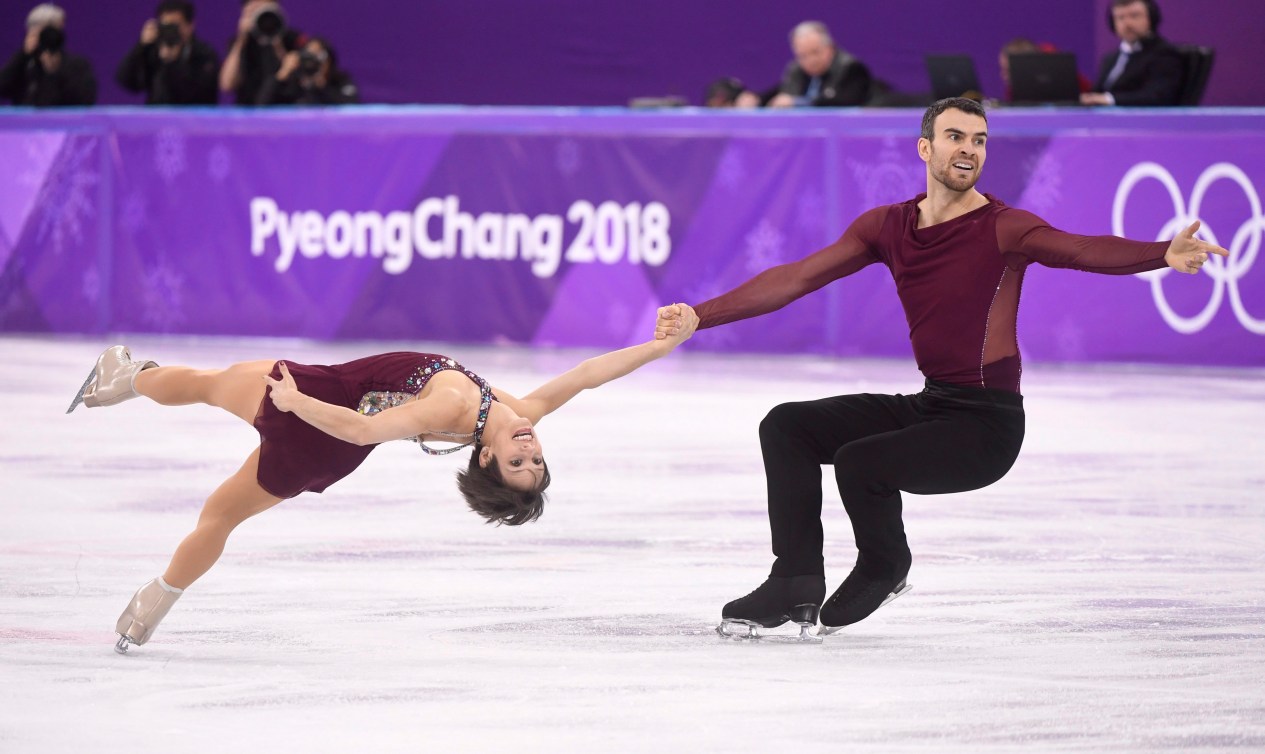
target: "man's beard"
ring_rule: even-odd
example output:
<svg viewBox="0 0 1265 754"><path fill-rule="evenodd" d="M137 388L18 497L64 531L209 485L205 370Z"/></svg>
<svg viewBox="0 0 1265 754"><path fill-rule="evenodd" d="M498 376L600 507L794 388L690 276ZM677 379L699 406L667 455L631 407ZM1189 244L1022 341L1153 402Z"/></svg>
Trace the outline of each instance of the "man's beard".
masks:
<svg viewBox="0 0 1265 754"><path fill-rule="evenodd" d="M932 176L948 189L958 192L963 192L971 190L979 179L980 169L979 165L972 161L975 167L966 177L960 178L954 175L957 170L951 166L954 160L950 159L943 164L940 169L932 171Z"/></svg>

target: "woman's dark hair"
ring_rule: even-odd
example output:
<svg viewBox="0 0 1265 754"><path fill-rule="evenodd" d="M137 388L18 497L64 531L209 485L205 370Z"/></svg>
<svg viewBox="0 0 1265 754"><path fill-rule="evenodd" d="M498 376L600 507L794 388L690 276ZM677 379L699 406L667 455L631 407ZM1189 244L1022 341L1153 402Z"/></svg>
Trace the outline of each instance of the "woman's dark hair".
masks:
<svg viewBox="0 0 1265 754"><path fill-rule="evenodd" d="M926 109L922 120L920 137L930 140L934 140L934 123L937 116L949 109L954 109L980 117L987 121L987 116L983 107L978 101L961 97L953 97L939 100Z"/></svg>
<svg viewBox="0 0 1265 754"><path fill-rule="evenodd" d="M457 485L471 510L485 518L487 522L515 526L536 520L542 513L545 500L544 491L552 481L547 464L543 464L543 476L539 484L533 489L524 491L513 488L506 484L494 456L485 468L479 464L479 456L483 446L475 444L467 469L457 473Z"/></svg>

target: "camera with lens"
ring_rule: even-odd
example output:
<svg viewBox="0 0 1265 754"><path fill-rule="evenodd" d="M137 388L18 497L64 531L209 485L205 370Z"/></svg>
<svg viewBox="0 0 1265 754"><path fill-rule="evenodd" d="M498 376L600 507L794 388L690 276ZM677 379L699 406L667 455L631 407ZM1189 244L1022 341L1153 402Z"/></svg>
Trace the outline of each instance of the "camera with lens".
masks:
<svg viewBox="0 0 1265 754"><path fill-rule="evenodd" d="M64 47L65 41L65 35L63 30L57 26L47 25L40 32L38 36L38 44L34 54L46 53L45 52L53 54L60 53Z"/></svg>
<svg viewBox="0 0 1265 754"><path fill-rule="evenodd" d="M183 44L183 39L179 24L173 23L163 23L158 26L157 42L164 47L176 47Z"/></svg>
<svg viewBox="0 0 1265 754"><path fill-rule="evenodd" d="M305 49L299 53L299 71L306 76L315 76L320 70L327 57L324 53L315 52Z"/></svg>
<svg viewBox="0 0 1265 754"><path fill-rule="evenodd" d="M260 42L271 42L286 31L286 16L281 6L275 3L266 3L256 11L252 24L252 33Z"/></svg>

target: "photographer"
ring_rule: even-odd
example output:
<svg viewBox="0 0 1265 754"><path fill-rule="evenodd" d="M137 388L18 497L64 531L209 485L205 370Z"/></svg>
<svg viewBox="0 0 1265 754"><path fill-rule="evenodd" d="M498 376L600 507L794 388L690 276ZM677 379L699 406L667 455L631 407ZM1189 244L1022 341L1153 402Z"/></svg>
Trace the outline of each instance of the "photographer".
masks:
<svg viewBox="0 0 1265 754"><path fill-rule="evenodd" d="M358 101L358 93L354 84L345 72L338 68L336 51L324 39L312 37L300 51L288 53L283 60L281 68L274 78L265 83L261 91L261 102L265 104L330 105L353 104Z"/></svg>
<svg viewBox="0 0 1265 754"><path fill-rule="evenodd" d="M266 103L262 96L265 83L276 76L287 53L297 51L305 40L296 30L288 28L286 14L280 5L269 0L244 0L237 33L226 56L219 78L220 90L235 93L235 103L239 105L257 105Z"/></svg>
<svg viewBox="0 0 1265 754"><path fill-rule="evenodd" d="M122 61L116 73L116 81L127 90L146 93L145 104L162 105L216 104L218 100L217 84L220 60L212 47L194 36L194 5L186 0L162 0L153 18L146 21L141 30L140 41Z"/></svg>
<svg viewBox="0 0 1265 754"><path fill-rule="evenodd" d="M23 46L0 71L0 96L11 100L14 105L53 106L80 106L96 103L97 85L90 63L84 58L69 54L65 49L65 13L60 7L50 4L41 4L30 11L26 23L27 32Z"/></svg>

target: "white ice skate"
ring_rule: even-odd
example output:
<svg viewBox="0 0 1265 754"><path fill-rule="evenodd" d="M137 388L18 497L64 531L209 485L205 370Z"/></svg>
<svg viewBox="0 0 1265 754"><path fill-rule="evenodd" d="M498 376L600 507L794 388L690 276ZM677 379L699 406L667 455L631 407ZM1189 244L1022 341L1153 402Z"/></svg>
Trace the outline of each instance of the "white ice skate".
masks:
<svg viewBox="0 0 1265 754"><path fill-rule="evenodd" d="M96 364L72 401L66 413L71 413L81 403L89 408L115 405L138 396L135 390L134 381L137 374L146 369L157 367L156 363L152 361L138 362L131 359L130 353L126 347L119 345L106 349L100 356Z"/></svg>
<svg viewBox="0 0 1265 754"><path fill-rule="evenodd" d="M143 645L148 641L156 628L184 591L167 586L159 577L141 587L134 595L131 602L121 615L116 625L116 631L120 637L115 646L115 651L121 654L126 654L130 645Z"/></svg>

